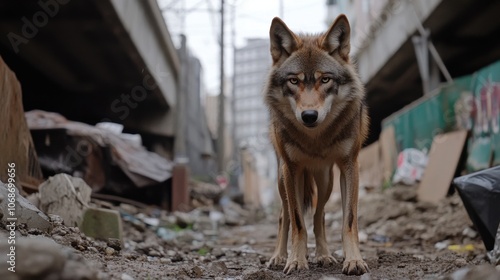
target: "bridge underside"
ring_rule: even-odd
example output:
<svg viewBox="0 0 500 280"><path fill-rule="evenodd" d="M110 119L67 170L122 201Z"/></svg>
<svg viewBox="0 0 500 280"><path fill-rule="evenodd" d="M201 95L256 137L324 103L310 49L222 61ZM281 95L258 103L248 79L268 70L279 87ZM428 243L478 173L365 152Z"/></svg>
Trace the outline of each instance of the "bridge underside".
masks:
<svg viewBox="0 0 500 280"><path fill-rule="evenodd" d="M457 77L471 73L480 68L500 59L500 20L498 20L500 9L500 1L478 1L468 0L464 1L442 0L423 23L424 28L430 29L430 37L452 77ZM423 95L423 90L413 44L410 36L372 77L366 84L367 94L367 102L370 108L372 121L370 137L368 143L375 141L380 133L380 124L384 118ZM415 30L414 35L419 35ZM441 76L441 82L445 78Z"/></svg>
<svg viewBox="0 0 500 280"><path fill-rule="evenodd" d="M22 86L23 94L23 102L25 110L39 109L58 112L70 119L92 124L104 120L110 120L125 124L131 129L148 120L158 125L144 132L159 133L168 136L173 134L173 125L170 109L174 105L166 96L153 73L156 69L148 65L139 49L141 43L133 39L130 32L121 19L115 3L109 0L73 1L0 1L0 54L9 66L16 74ZM133 21L143 24L149 20L138 17ZM51 2L52 6L42 7L41 2ZM122 1L124 6L132 1ZM156 32L146 28L144 32ZM158 57L164 61L168 58ZM169 69L175 74L175 70Z"/></svg>

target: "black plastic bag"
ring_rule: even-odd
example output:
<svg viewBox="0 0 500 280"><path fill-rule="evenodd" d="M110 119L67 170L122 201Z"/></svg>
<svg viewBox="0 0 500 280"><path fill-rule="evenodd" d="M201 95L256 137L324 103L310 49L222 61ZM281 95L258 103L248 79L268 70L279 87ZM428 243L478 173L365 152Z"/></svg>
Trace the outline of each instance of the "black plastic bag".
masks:
<svg viewBox="0 0 500 280"><path fill-rule="evenodd" d="M457 189L471 220L477 228L488 252L494 249L495 241L500 222L500 166L491 168L470 174L456 178L453 182Z"/></svg>

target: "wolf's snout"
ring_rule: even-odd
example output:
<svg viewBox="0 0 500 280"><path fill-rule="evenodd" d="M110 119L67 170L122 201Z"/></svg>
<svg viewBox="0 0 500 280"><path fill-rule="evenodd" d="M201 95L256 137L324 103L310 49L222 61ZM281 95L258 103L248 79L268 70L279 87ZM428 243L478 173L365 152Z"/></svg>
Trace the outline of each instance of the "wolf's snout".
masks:
<svg viewBox="0 0 500 280"><path fill-rule="evenodd" d="M314 124L317 121L318 117L318 111L314 110L306 110L301 113L301 118L305 125L310 126Z"/></svg>

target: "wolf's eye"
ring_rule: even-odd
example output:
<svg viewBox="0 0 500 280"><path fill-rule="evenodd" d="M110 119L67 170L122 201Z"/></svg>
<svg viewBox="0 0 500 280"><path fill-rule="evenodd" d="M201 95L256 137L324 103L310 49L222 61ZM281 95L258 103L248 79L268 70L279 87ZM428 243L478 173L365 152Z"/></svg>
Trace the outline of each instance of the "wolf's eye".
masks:
<svg viewBox="0 0 500 280"><path fill-rule="evenodd" d="M289 82L294 85L298 84L298 79L296 78L291 78L290 77Z"/></svg>
<svg viewBox="0 0 500 280"><path fill-rule="evenodd" d="M332 79L328 77L323 77L321 80L321 82L325 84L326 83L327 83Z"/></svg>

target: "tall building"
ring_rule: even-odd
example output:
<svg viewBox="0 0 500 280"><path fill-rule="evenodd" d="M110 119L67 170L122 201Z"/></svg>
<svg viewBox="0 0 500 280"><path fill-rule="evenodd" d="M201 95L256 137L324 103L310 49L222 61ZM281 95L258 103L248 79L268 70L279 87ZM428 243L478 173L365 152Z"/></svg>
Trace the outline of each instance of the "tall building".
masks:
<svg viewBox="0 0 500 280"><path fill-rule="evenodd" d="M250 192L258 195L258 200L251 203L262 206L270 205L276 195L276 183L277 173L275 153L269 139L268 127L269 119L269 113L264 103L263 89L266 82L266 78L271 66L271 60L269 39L265 39L248 39L245 46L236 50L234 58L234 109L235 140L237 145L247 156L241 160L250 159L252 172L245 171L246 175L255 176L253 180L245 180L242 187L245 193Z"/></svg>
<svg viewBox="0 0 500 280"><path fill-rule="evenodd" d="M218 133L219 104L219 95L206 95L204 104L206 121L212 138L216 142L219 136ZM224 161L226 165L232 157L232 148L233 146L231 136L232 117L231 110L230 98L228 98L226 93L225 100L225 118L224 133L225 137L224 140L225 148L224 153L225 159ZM230 89L230 84L226 82L226 88Z"/></svg>
<svg viewBox="0 0 500 280"><path fill-rule="evenodd" d="M234 98L235 114L234 118L235 130L235 139L239 145L262 141L263 137L267 137L269 115L267 109L264 104L262 92L265 82L266 77L271 65L270 47L268 39L248 39L246 46L240 48L235 51L234 62Z"/></svg>

